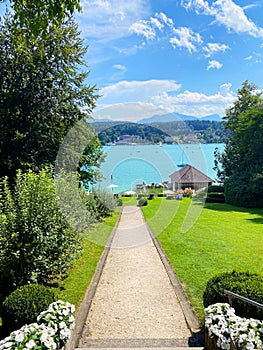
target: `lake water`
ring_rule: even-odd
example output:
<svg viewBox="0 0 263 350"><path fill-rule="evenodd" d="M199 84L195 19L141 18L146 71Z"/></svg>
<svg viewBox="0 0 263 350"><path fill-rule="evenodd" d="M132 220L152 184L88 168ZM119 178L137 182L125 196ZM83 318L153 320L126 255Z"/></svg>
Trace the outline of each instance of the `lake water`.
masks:
<svg viewBox="0 0 263 350"><path fill-rule="evenodd" d="M102 188L107 188L114 193L118 193L129 190L135 190L137 184L143 183L147 184L156 183L161 183L164 181L170 181L169 176L175 171L180 169L179 164L184 163L190 164L216 181L216 173L213 169L214 165L214 152L217 147L221 153L224 149L225 144L178 144L166 145L161 146L157 145L129 145L105 146L104 151L107 155L106 160L102 165L100 169L105 179L98 184ZM113 185L117 187L108 187Z"/></svg>

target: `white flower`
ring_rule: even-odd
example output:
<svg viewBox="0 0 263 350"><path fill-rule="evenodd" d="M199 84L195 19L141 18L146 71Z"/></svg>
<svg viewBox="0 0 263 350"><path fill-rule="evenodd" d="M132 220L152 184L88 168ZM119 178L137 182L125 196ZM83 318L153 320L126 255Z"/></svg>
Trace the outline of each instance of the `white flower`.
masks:
<svg viewBox="0 0 263 350"><path fill-rule="evenodd" d="M24 336L25 336L24 332L20 330L16 330L18 331L14 331L13 334L15 337L15 341L18 342L22 342L24 340Z"/></svg>
<svg viewBox="0 0 263 350"><path fill-rule="evenodd" d="M35 347L36 345L36 343L32 340L31 340L25 344L25 349L31 349Z"/></svg>

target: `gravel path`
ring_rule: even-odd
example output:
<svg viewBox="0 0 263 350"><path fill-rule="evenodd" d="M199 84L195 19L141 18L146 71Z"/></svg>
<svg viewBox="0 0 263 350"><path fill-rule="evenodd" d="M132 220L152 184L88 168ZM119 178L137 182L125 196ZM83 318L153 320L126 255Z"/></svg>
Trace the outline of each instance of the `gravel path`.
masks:
<svg viewBox="0 0 263 350"><path fill-rule="evenodd" d="M134 206L124 207L119 224L117 229L94 297L91 306L82 336L82 341L96 339L168 339L188 339L191 335L186 323L181 307L159 255L149 233L142 214L140 208Z"/></svg>

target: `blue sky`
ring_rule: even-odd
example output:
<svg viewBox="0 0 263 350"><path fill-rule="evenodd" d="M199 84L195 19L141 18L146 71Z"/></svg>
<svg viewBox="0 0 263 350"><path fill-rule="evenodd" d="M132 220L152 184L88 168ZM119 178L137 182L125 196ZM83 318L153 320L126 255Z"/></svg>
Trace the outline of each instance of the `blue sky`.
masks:
<svg viewBox="0 0 263 350"><path fill-rule="evenodd" d="M93 114L95 118L106 118L124 120L137 120L156 114L163 114L169 112L176 112L200 117L215 113L223 116L226 110L236 98L237 91L246 79L257 85L259 89L263 89L263 0L257 0L132 0L81 0L82 13L76 14L76 18L89 49L87 56L90 72L88 83L97 85L101 95L97 102L97 107Z"/></svg>

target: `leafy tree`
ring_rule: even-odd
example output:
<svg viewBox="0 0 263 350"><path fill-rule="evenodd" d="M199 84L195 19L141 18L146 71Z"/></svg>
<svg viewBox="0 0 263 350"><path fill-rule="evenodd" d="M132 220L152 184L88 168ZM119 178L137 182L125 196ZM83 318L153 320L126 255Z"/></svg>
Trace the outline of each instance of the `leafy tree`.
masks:
<svg viewBox="0 0 263 350"><path fill-rule="evenodd" d="M225 193L226 201L230 203L245 206L262 206L263 202L260 193L260 186L262 185L263 171L263 101L261 94L255 86L245 81L242 87L238 92L238 100L227 110L225 118L226 122L225 127L231 131L231 136L226 143L225 151L221 154L216 154L216 163L217 167L221 162L221 168L218 172L219 178L225 183Z"/></svg>
<svg viewBox="0 0 263 350"><path fill-rule="evenodd" d="M69 18L59 26L52 25L48 27L44 38L40 35L26 46L19 46L18 34L15 30L16 24L12 17L8 18L0 24L0 157L2 162L0 170L0 177L7 175L10 180L14 179L17 168L25 171L30 168L37 171L48 164L54 164L60 144L67 133L74 124L86 116L82 109L89 113L94 106L97 97L95 86L86 86L86 79L89 73L85 65L84 56L87 51L87 47L83 46L83 40L79 38L78 26ZM24 33L20 33L22 38Z"/></svg>
<svg viewBox="0 0 263 350"><path fill-rule="evenodd" d="M2 179L0 183L0 271L1 293L6 295L16 288L29 282L33 282L43 284L54 282L59 278L63 277L79 249L79 236L72 230L60 211L57 195L55 190L54 181L50 169L43 169L37 174L31 171L24 174L18 170L15 186L11 192L7 178Z"/></svg>
<svg viewBox="0 0 263 350"><path fill-rule="evenodd" d="M80 4L80 0L10 0L11 6L14 11L14 18L16 21L17 28L21 29L25 28L34 35L38 35L42 31L44 32L50 23L57 24L61 23L64 19L70 16L74 13L74 10L81 10ZM0 0L0 2L5 2L5 0Z"/></svg>

